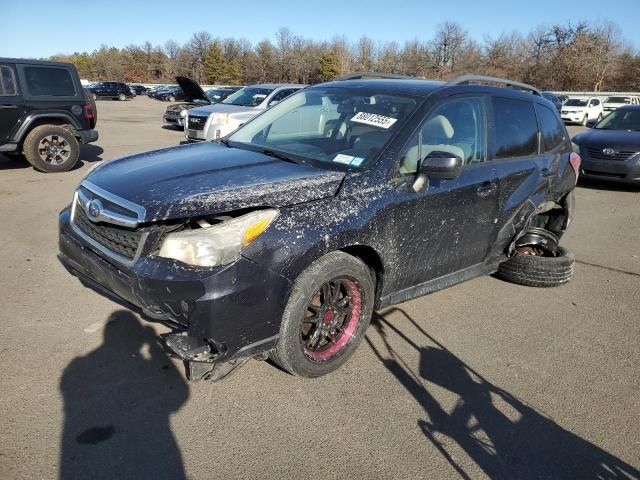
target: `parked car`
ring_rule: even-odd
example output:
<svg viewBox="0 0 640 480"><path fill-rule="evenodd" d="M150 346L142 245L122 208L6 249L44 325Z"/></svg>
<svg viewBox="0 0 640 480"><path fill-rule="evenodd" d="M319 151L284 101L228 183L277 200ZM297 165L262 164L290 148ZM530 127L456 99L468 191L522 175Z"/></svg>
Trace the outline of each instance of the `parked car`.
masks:
<svg viewBox="0 0 640 480"><path fill-rule="evenodd" d="M147 96L154 98L153 97L158 91L167 89L169 87L165 85L160 85L158 86L157 86L147 89L148 90L146 92Z"/></svg>
<svg viewBox="0 0 640 480"><path fill-rule="evenodd" d="M187 112L187 126L185 130L185 136L189 141L208 140L216 139L226 136L251 119L265 110L281 101L285 98L305 87L304 85L288 84L261 84L242 88L218 104L195 108Z"/></svg>
<svg viewBox="0 0 640 480"><path fill-rule="evenodd" d="M141 85L130 85L130 87L134 92L137 95L142 95L146 94L147 90L148 90L145 86Z"/></svg>
<svg viewBox="0 0 640 480"><path fill-rule="evenodd" d="M560 95L556 95L559 100L561 103L561 105L564 105L565 103L569 98L568 96L563 94L558 94Z"/></svg>
<svg viewBox="0 0 640 480"><path fill-rule="evenodd" d="M582 173L585 178L594 178L625 183L640 184L640 105L626 105L616 109L600 121L596 123L592 121L588 122L589 130L574 136L573 141L578 146L583 161L582 166Z"/></svg>
<svg viewBox="0 0 640 480"><path fill-rule="evenodd" d="M80 145L95 142L98 138L98 133L95 129L97 118L97 110L94 100L89 92L82 87L76 67L69 63L52 62L35 60L0 58L0 153L16 156L23 154L26 159L35 169L45 172L60 172L69 170L75 166L79 159Z"/></svg>
<svg viewBox="0 0 640 480"><path fill-rule="evenodd" d="M134 94L129 87L129 86L121 82L113 82L109 81L107 82L99 82L88 88L88 89L93 95L93 99L104 98L109 98L122 101L133 98Z"/></svg>
<svg viewBox="0 0 640 480"><path fill-rule="evenodd" d="M72 203L60 213L59 258L69 271L95 290L173 329L162 338L169 349L186 363L189 379L218 378L248 358L270 356L286 371L309 378L327 374L345 363L363 339L373 311L496 271L501 277L525 285L550 287L567 283L573 272L573 256L557 243L570 221L580 159L556 110L532 87L504 79L528 92L468 82L496 82L496 78L464 76L447 83L417 80L352 80L331 82L306 88L267 110L219 142L205 142L137 154L103 163L89 173L77 188ZM235 100L257 94L249 87Z"/></svg>
<svg viewBox="0 0 640 480"><path fill-rule="evenodd" d="M585 126L589 120L594 120L599 121L603 115L603 106L599 99L595 97L588 98L569 98L562 107L561 114L563 121L570 123L579 123Z"/></svg>
<svg viewBox="0 0 640 480"><path fill-rule="evenodd" d="M166 93L170 92L176 88L178 87L175 85L165 85L167 86L163 86L156 89L151 93L150 97L155 99L158 100L162 98Z"/></svg>
<svg viewBox="0 0 640 480"><path fill-rule="evenodd" d="M609 96L603 103L603 109L605 116L620 107L628 105L634 105L639 103L637 97L631 96Z"/></svg>
<svg viewBox="0 0 640 480"><path fill-rule="evenodd" d="M551 92L542 92L542 96L553 104L558 111L561 111L562 103L560 99L554 94Z"/></svg>
<svg viewBox="0 0 640 480"><path fill-rule="evenodd" d="M169 105L163 115L163 122L169 124L182 128L184 127L187 111L196 107L215 104L223 100L233 93L240 89L240 87L223 87L209 90L205 93L198 83L186 77L176 77L176 80L185 94L187 102Z"/></svg>

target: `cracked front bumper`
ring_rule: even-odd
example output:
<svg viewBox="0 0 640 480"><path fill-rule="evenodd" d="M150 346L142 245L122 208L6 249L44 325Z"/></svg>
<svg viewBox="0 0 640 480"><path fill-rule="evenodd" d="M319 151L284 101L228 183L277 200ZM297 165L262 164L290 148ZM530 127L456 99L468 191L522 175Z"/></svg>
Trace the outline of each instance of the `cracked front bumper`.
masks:
<svg viewBox="0 0 640 480"><path fill-rule="evenodd" d="M189 267L177 261L153 256L142 257L130 267L124 267L96 252L71 230L69 209L61 211L59 219L59 259L68 271L79 278L83 284L127 307L140 312L151 319L164 322L186 336L186 343L182 343L180 352L173 351L186 361L223 361L255 354L273 348L278 337L280 322L290 287L289 280L243 257L225 266L213 268ZM205 359L202 355L202 347L208 347L213 355ZM198 352L191 359L188 352Z"/></svg>

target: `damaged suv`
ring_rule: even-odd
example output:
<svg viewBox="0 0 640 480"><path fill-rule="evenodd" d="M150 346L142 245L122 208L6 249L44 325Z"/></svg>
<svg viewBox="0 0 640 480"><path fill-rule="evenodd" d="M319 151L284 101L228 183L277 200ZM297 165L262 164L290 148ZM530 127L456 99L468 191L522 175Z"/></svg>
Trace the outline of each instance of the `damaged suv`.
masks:
<svg viewBox="0 0 640 480"><path fill-rule="evenodd" d="M189 379L218 378L248 358L271 358L290 373L313 378L338 369L353 353L363 337L375 309L415 298L481 275L494 273L527 286L556 286L568 281L573 271L573 256L557 243L570 222L579 161L557 111L533 87L495 78L467 76L446 83L420 80L354 80L325 83L302 90L269 109L223 140L180 146L108 161L91 171L75 192L72 204L60 213L59 258L68 270L88 286L174 329L162 337L169 350L185 361Z"/></svg>

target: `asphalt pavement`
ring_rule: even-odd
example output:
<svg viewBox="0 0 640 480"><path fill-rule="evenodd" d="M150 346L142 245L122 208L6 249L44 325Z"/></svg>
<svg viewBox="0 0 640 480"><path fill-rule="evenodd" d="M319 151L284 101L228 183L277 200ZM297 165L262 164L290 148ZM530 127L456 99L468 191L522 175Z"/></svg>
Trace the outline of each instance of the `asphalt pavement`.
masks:
<svg viewBox="0 0 640 480"><path fill-rule="evenodd" d="M167 104L141 97L126 102L98 101L100 141L82 148L83 165L65 174L43 174L0 155L1 278L0 341L0 479L108 478L113 479L314 478L435 479L464 478L640 478L640 327L640 189L600 183L580 184L576 191L576 216L562 243L577 255L575 278L566 286L552 289L525 288L486 276L377 313L357 354L338 372L316 380L295 379L268 362L251 361L223 383L187 383L180 364L168 358L155 341L155 333L164 331L81 286L57 261L57 213L71 201L73 190L94 163L130 153L174 145L182 140L181 132L161 126L161 114Z"/></svg>

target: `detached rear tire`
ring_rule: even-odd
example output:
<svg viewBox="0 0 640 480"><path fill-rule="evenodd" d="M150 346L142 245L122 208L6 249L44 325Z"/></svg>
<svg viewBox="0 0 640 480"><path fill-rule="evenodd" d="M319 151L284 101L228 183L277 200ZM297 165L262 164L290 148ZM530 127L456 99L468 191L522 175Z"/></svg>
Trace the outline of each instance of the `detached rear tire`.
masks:
<svg viewBox="0 0 640 480"><path fill-rule="evenodd" d="M496 276L504 280L517 284L534 287L556 287L567 283L573 275L575 259L573 254L562 247L558 246L556 250L556 257L530 255L518 253L500 265L498 270Z"/></svg>
<svg viewBox="0 0 640 480"><path fill-rule="evenodd" d="M48 173L57 172L64 172L69 170L77 164L79 157L79 144L75 136L70 131L63 127L55 125L42 125L33 129L26 137L23 143L23 152L28 162L37 170Z"/></svg>
<svg viewBox="0 0 640 480"><path fill-rule="evenodd" d="M285 370L294 375L310 378L318 377L334 371L344 364L352 355L361 341L370 322L373 311L375 286L370 270L362 261L343 252L334 252L324 256L312 264L298 276L295 282L283 315L279 339L275 349L270 354L272 360Z"/></svg>

